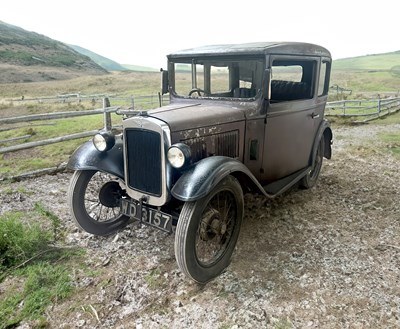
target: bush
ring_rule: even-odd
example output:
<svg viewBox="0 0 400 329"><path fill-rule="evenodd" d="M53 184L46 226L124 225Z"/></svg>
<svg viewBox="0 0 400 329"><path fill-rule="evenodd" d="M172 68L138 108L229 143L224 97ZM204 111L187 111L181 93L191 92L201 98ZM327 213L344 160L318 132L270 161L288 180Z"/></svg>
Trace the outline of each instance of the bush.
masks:
<svg viewBox="0 0 400 329"><path fill-rule="evenodd" d="M62 300L70 296L73 291L73 284L67 267L62 265L56 265L44 262L40 262L36 264L31 265L16 273L19 278L19 286L7 290L0 301L0 328L12 328L18 325L21 321L40 320L45 324L45 310L51 304ZM33 326L37 328L41 326Z"/></svg>
<svg viewBox="0 0 400 329"><path fill-rule="evenodd" d="M64 249L51 244L59 239L61 222L58 217L39 203L35 203L34 211L25 213L19 212L10 212L0 216L0 282L7 277L8 282L1 294L0 303L0 328L15 328L23 321L30 321L34 328L45 327L47 322L45 317L48 306L66 298L71 295L74 289L69 266L71 257L78 255L79 249ZM42 226L36 223L25 223L24 216L29 216L35 219L39 215L38 221L49 220L51 224ZM59 264L62 258L64 263Z"/></svg>
<svg viewBox="0 0 400 329"><path fill-rule="evenodd" d="M43 231L38 224L24 224L21 219L24 214L17 212L9 212L0 217L0 269L4 270L4 269L9 268L25 261L44 249L51 242L51 235L49 232Z"/></svg>

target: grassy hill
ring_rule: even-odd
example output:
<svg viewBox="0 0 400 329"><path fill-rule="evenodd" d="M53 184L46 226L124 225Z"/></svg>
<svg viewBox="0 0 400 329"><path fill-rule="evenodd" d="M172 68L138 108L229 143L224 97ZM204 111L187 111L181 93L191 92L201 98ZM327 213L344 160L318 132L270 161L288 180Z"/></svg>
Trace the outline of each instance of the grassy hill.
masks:
<svg viewBox="0 0 400 329"><path fill-rule="evenodd" d="M378 95L398 95L400 91L400 51L393 52L333 60L331 79L330 86L338 86L346 89L351 90L351 96L348 91L346 95L340 94L336 95L338 99L344 98L353 98L376 97ZM330 93L331 97L335 97L333 89Z"/></svg>
<svg viewBox="0 0 400 329"><path fill-rule="evenodd" d="M144 66L127 64L120 64L103 56L100 55L82 47L74 45L68 45L72 48L78 52L91 58L95 62L102 67L108 71L124 71L147 72L159 72L159 69Z"/></svg>
<svg viewBox="0 0 400 329"><path fill-rule="evenodd" d="M65 44L47 37L0 21L0 68L2 72L0 76L0 83L15 82L44 81L62 79L90 74L104 74L108 72L88 57L81 54Z"/></svg>
<svg viewBox="0 0 400 329"><path fill-rule="evenodd" d="M159 72L160 70L155 68L143 66L137 65L126 64L122 64L124 68L125 67L128 70L139 72Z"/></svg>
<svg viewBox="0 0 400 329"><path fill-rule="evenodd" d="M380 54L375 54L371 55L348 58L335 60L333 63L333 70L367 70L374 71L372 70L381 71L389 71L394 69L400 65L400 50L395 52L386 53Z"/></svg>
<svg viewBox="0 0 400 329"><path fill-rule="evenodd" d="M79 46L70 46L47 37L0 21L0 82L4 89L6 83L37 82L60 80L104 74L108 71L120 71L121 75L114 75L111 80L121 77L124 81L128 73L123 71L133 71L138 73L131 78L149 76L152 80L154 72L158 72L158 69L136 65L122 64L117 63ZM357 93L375 94L384 92L399 93L400 89L400 51L334 60L332 68L331 81L331 86L337 85L343 88L352 90L352 97L357 97ZM116 82L110 93L137 93L130 88L126 90ZM104 92L100 89L93 92ZM83 91L83 87L77 91ZM143 91L141 87L137 90Z"/></svg>
<svg viewBox="0 0 400 329"><path fill-rule="evenodd" d="M109 71L124 71L147 72L159 72L159 69L144 66L127 64L120 64L107 58L102 56L82 47L74 45L69 46L80 53L89 57L95 62L104 68Z"/></svg>
<svg viewBox="0 0 400 329"><path fill-rule="evenodd" d="M118 63L91 51L82 47L75 45L68 45L76 51L90 58L96 63L108 71L123 71L127 70L127 68Z"/></svg>

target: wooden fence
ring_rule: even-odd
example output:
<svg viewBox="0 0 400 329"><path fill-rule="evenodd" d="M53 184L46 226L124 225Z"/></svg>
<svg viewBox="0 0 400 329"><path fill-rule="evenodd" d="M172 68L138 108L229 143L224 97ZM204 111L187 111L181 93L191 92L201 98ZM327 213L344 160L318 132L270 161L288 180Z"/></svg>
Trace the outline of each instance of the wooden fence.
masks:
<svg viewBox="0 0 400 329"><path fill-rule="evenodd" d="M63 103L71 104L74 103L90 103L94 106L97 104L102 104L104 98L107 98L113 102L113 103L122 104L126 106L134 107L138 108L142 107L146 108L158 105L160 100L160 95L158 94L149 95L141 96L130 96L122 97L124 96L106 95L100 94L88 95L79 94L63 94L55 96L44 96L29 98L23 96L19 98L15 98L5 99L5 103L18 104L31 104L38 103L36 104ZM167 101L167 97L168 96L164 95L163 100L164 102Z"/></svg>
<svg viewBox="0 0 400 329"><path fill-rule="evenodd" d="M37 121L52 120L102 114L104 115L104 128L109 130L113 128L118 129L118 126L111 127L111 113L115 113L119 112L123 115L123 110L118 106L110 106L110 99L111 98L113 102L127 104L132 110L134 105L136 110L152 107L159 106L160 100L159 95L152 95L148 96L142 96L134 98L117 97L109 98L107 97L102 98L103 107L98 109L81 111L72 111L36 114L12 117L0 118L0 125L31 122ZM39 146L49 145L55 143L87 137L95 135L100 130L92 130L63 136L56 137L44 140L3 147L0 147L0 154L22 150ZM47 101L57 102L61 97L41 97L39 98L7 100L14 102L36 102L43 103L45 99ZM30 135L26 135L18 137L0 140L0 144L12 143L13 142L31 137ZM166 98L161 99L163 103L168 102ZM75 101L79 101L77 97Z"/></svg>
<svg viewBox="0 0 400 329"><path fill-rule="evenodd" d="M46 120L58 119L85 116L104 113L104 123L112 122L109 118L110 114L117 111L119 107L111 107L107 106L107 97L104 100L104 105L102 109L98 109L86 111L75 111L52 113L47 113L31 115L3 118L0 119L0 124L11 124L23 122L28 122ZM98 132L98 130L94 130L61 136L39 141L23 143L21 144L3 147L0 148L0 154L17 151L40 146L49 145L55 143L92 136ZM14 139L8 139L0 141L1 144L21 139L21 137ZM23 137L29 138L30 134Z"/></svg>
<svg viewBox="0 0 400 329"><path fill-rule="evenodd" d="M149 96L141 96L136 98L130 97L106 97L102 98L103 107L98 109L82 111L73 111L37 114L13 117L0 118L0 125L47 120L59 119L102 114L104 115L104 129L111 129L111 113L115 113L121 110L121 107L115 106L110 106L110 98L115 102L123 102L132 108L135 106L137 110L148 107L158 106L160 101L159 95L151 95ZM400 111L400 97L395 98L359 100L348 100L328 102L326 106L326 116L353 117L371 117L367 120ZM68 135L51 138L46 140L24 143L0 148L0 154L66 141L91 136L97 133L99 130L92 130ZM53 97L43 97L27 99L13 99L12 102L29 102L60 101L70 100L81 101L83 98L88 99L93 96L80 97L76 94ZM27 135L14 138L0 140L0 144L11 143L20 140L29 138L31 136ZM165 103L169 101L165 98L161 101Z"/></svg>
<svg viewBox="0 0 400 329"><path fill-rule="evenodd" d="M113 103L126 103L131 112L134 106L136 110L158 106L160 102L167 103L169 99L165 98L161 99L159 95L134 97L118 97L102 98L102 108L92 110L59 112L0 118L0 125L3 125L48 120L53 120L83 116L96 115L103 114L104 129L120 129L121 126L111 126L111 113L125 114L126 110L119 106L110 106L110 98L112 99ZM355 117L367 117L365 121L400 111L400 97L395 98L362 100L351 100L328 102L326 108L326 116ZM100 130L92 130L31 142L27 142L14 145L0 147L0 154L22 150L81 138L95 135ZM37 102L41 103L50 101L55 102L63 101L63 97L41 97L32 99L15 99L11 102ZM22 136L0 140L0 144L9 144L28 139L30 135ZM64 97L64 101L82 101L82 97ZM56 169L52 168L47 168L39 171L47 172ZM0 130L17 129L15 128L0 129ZM42 121L39 125L46 125ZM35 126L31 123L28 127ZM25 174L29 177L29 173Z"/></svg>
<svg viewBox="0 0 400 329"><path fill-rule="evenodd" d="M364 117L363 122L375 119L378 117L381 117L400 111L400 97L396 97L394 98L387 98L383 99L379 98L375 99L357 100L345 100L332 102L328 102L326 106L326 115L345 117L353 117L355 118Z"/></svg>

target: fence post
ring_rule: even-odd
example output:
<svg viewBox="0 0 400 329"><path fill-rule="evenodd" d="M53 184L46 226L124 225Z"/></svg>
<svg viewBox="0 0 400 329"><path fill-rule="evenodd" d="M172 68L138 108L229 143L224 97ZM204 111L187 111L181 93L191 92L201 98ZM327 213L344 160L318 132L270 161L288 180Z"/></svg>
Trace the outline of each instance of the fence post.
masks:
<svg viewBox="0 0 400 329"><path fill-rule="evenodd" d="M380 116L381 110L381 101L380 94L378 94L378 102L377 100L378 104L378 118Z"/></svg>
<svg viewBox="0 0 400 329"><path fill-rule="evenodd" d="M111 113L107 111L107 108L110 107L110 102L108 98L107 97L103 98L103 99L104 123L104 130L107 131L111 131L112 127L111 118Z"/></svg>
<svg viewBox="0 0 400 329"><path fill-rule="evenodd" d="M346 101L342 101L343 103L343 116L346 116Z"/></svg>

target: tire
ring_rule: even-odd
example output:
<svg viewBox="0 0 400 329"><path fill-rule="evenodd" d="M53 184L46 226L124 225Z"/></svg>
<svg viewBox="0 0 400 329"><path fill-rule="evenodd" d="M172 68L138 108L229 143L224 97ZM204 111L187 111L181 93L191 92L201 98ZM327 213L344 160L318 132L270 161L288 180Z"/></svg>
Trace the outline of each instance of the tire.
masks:
<svg viewBox="0 0 400 329"><path fill-rule="evenodd" d="M114 176L91 170L75 171L71 179L67 197L72 216L78 226L83 230L94 235L105 236L112 234L126 226L129 221L129 217L121 214L119 207L119 201L125 192L120 187L117 180Z"/></svg>
<svg viewBox="0 0 400 329"><path fill-rule="evenodd" d="M310 171L300 182L300 187L304 188L305 189L309 189L316 185L321 169L323 161L324 151L324 136L322 136L319 142L316 155Z"/></svg>
<svg viewBox="0 0 400 329"><path fill-rule="evenodd" d="M180 269L186 276L200 284L204 284L216 277L225 270L229 264L238 238L243 217L244 209L243 192L239 183L233 176L227 176L205 197L199 200L185 203L180 214L177 225L175 239L175 254L178 265Z"/></svg>

